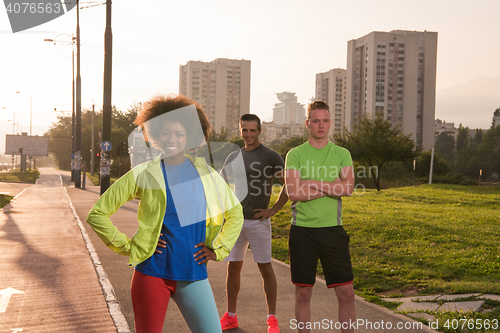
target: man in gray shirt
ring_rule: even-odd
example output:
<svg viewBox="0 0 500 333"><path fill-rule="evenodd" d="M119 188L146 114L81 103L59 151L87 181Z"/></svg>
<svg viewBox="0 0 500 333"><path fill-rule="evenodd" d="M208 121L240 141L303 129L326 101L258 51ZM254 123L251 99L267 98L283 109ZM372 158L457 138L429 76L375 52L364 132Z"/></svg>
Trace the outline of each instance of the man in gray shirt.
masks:
<svg viewBox="0 0 500 333"><path fill-rule="evenodd" d="M275 178L276 176L284 184L283 172L284 168L284 162L281 156L275 151L261 144L259 138L261 131L261 123L259 117L253 114L246 114L240 117L240 133L246 147L229 155L221 172L226 181L240 171L231 169L231 162L242 157L244 162L248 192L242 202L244 217L244 225L241 233L229 256L225 260L229 261L226 287L228 307L227 311L221 319L222 330L232 329L238 327L236 312L237 299L240 288L240 276L246 251L249 245L251 246L253 257L259 268L263 281L268 310L268 333L280 333L276 316L277 283L271 261L271 230L270 217L277 213L289 200L284 185L278 199L272 208L268 208ZM238 192L238 185L236 181L236 192Z"/></svg>

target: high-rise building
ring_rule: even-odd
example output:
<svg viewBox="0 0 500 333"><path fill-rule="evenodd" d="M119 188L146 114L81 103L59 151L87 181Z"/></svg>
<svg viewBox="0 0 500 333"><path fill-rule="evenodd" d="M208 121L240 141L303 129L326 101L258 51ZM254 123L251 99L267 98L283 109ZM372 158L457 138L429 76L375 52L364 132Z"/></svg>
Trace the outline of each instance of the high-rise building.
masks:
<svg viewBox="0 0 500 333"><path fill-rule="evenodd" d="M345 125L345 111L346 103L345 105L346 91L346 69L337 68L326 72L316 74L316 81L315 100L321 100L326 102L330 106L330 110L332 121L332 125L330 128L330 135L334 133L340 133Z"/></svg>
<svg viewBox="0 0 500 333"><path fill-rule="evenodd" d="M493 122L493 127L499 126L500 124L500 115L496 116L494 116L493 119L492 124Z"/></svg>
<svg viewBox="0 0 500 333"><path fill-rule="evenodd" d="M278 125L289 124L291 123L300 124L304 123L305 119L305 112L304 105L297 102L297 98L294 93L288 92L276 93L276 95L280 101L279 103L275 103L275 107L273 109L273 122Z"/></svg>
<svg viewBox="0 0 500 333"><path fill-rule="evenodd" d="M403 133L412 135L418 147L427 150L434 147L435 126L434 122L435 114L436 71L437 57L437 32L396 30L389 32L373 32L363 37L348 41L346 111L345 124L348 129L352 131L352 125L360 120L361 116L370 116L382 111L386 120L395 125L400 124Z"/></svg>
<svg viewBox="0 0 500 333"><path fill-rule="evenodd" d="M287 140L294 136L303 136L306 131L305 123L297 124L298 123L285 124L279 125L273 122L267 122L263 121L261 125L262 132L259 138L262 144L268 145L272 145L270 144L277 141L282 142Z"/></svg>
<svg viewBox="0 0 500 333"><path fill-rule="evenodd" d="M240 115L250 113L250 83L251 61L247 60L238 60L219 58L210 62L190 61L185 65L180 65L179 82L179 93L191 98L200 104L205 111L213 128L218 131L222 125L228 130L230 136L238 135L238 127Z"/></svg>

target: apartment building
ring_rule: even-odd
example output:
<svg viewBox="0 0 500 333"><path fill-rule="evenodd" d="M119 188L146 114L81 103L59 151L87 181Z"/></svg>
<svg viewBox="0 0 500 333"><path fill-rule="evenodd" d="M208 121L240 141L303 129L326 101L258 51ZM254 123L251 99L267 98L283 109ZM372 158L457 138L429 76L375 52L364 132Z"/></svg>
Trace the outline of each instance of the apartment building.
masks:
<svg viewBox="0 0 500 333"><path fill-rule="evenodd" d="M279 125L274 122L262 122L261 125L262 132L259 138L262 144L269 146L273 141L282 142L287 140L294 136L304 136L306 129L304 122L300 124L295 123L283 124Z"/></svg>
<svg viewBox="0 0 500 333"><path fill-rule="evenodd" d="M316 83L315 96L314 100L321 100L326 102L330 107L330 111L332 119L332 125L330 129L330 136L334 133L341 133L345 125L346 91L347 84L346 83L346 69L336 68L326 72L316 74Z"/></svg>
<svg viewBox="0 0 500 333"><path fill-rule="evenodd" d="M498 116L494 116L493 119L492 124L493 122L493 127L499 126L500 124L500 115Z"/></svg>
<svg viewBox="0 0 500 333"><path fill-rule="evenodd" d="M210 62L190 61L185 65L181 65L179 71L179 93L189 97L201 104L206 113L213 128L218 131L223 125L233 137L238 135L238 127L240 115L250 113L250 86L251 64L251 60L239 60L218 58Z"/></svg>
<svg viewBox="0 0 500 333"><path fill-rule="evenodd" d="M445 132L452 136L455 140L456 142L456 138L458 133L458 129L455 128L454 123L448 123L444 120L436 119L435 122L435 139L443 132Z"/></svg>
<svg viewBox="0 0 500 333"><path fill-rule="evenodd" d="M435 128L434 130L437 50L437 32L397 30L387 32L372 32L362 37L348 42L347 71L347 81L345 126L349 129L364 116L371 116L378 112L382 112L387 120L395 126L400 123L403 133L411 135L416 142L418 148L430 149L434 146Z"/></svg>
<svg viewBox="0 0 500 333"><path fill-rule="evenodd" d="M305 109L303 104L298 103L297 98L294 93L288 92L284 92L276 94L280 102L279 103L275 103L275 107L273 109L273 122L278 125L288 124L293 123L300 124L304 123L305 119Z"/></svg>

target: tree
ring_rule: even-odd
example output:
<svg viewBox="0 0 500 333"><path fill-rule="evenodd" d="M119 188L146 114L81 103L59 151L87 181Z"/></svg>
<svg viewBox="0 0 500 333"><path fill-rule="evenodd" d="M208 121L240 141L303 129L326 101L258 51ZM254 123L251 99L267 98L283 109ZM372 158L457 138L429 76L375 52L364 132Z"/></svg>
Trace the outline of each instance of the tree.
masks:
<svg viewBox="0 0 500 333"><path fill-rule="evenodd" d="M500 107L498 108L494 111L493 117L495 117L500 116ZM495 121L493 118L492 122L492 126L490 127L495 127Z"/></svg>
<svg viewBox="0 0 500 333"><path fill-rule="evenodd" d="M429 176L430 172L430 164L432 155L431 151L425 151L420 155L418 160L416 164L416 168L415 173L417 177L424 177ZM433 169L433 175L442 176L448 175L450 173L451 169L446 159L441 156L439 152L434 152Z"/></svg>
<svg viewBox="0 0 500 333"><path fill-rule="evenodd" d="M219 130L218 132L213 128L211 132L209 134L208 141L211 142L228 142L230 138L229 137L229 133L227 129L222 125L221 125Z"/></svg>
<svg viewBox="0 0 500 333"><path fill-rule="evenodd" d="M72 120L71 116L57 116L58 121L52 125L48 132L45 133L44 136L49 136L49 154L53 156L54 159L57 163L59 168L65 170L69 170L71 167L72 141L72 133L71 128Z"/></svg>
<svg viewBox="0 0 500 333"><path fill-rule="evenodd" d="M482 142L478 147L478 157L480 157L481 164L484 173L485 172L489 173L493 172L500 176L500 125L490 129L484 133L483 137Z"/></svg>
<svg viewBox="0 0 500 333"><path fill-rule="evenodd" d="M475 132L475 135L473 139L474 142L479 145L480 144L481 144L484 132L482 129L477 128Z"/></svg>
<svg viewBox="0 0 500 333"><path fill-rule="evenodd" d="M298 146L304 143L308 140L308 137L302 136L294 136L289 139L285 141L280 144L273 144L272 143L271 148L278 152L282 157L284 159L286 159L286 156L289 151L293 148Z"/></svg>
<svg viewBox="0 0 500 333"><path fill-rule="evenodd" d="M438 136L435 143L435 149L439 154L445 158L449 165L453 165L456 157L455 146L455 141L454 137L446 132L441 132Z"/></svg>
<svg viewBox="0 0 500 333"><path fill-rule="evenodd" d="M387 163L394 161L405 161L415 159L418 155L418 151L415 150L415 144L410 135L406 135L401 132L399 124L393 129L391 123L385 120L383 114L379 113L373 117L362 117L359 123L354 124L351 132L347 130L340 134L334 134L332 138L336 144L349 150L353 159L364 165L370 166L369 170L370 176L373 176L375 186L380 192L380 177L382 169ZM375 166L377 172L372 172Z"/></svg>
<svg viewBox="0 0 500 333"><path fill-rule="evenodd" d="M238 137L233 137L230 142L235 144L239 146L241 148L243 148L245 144L243 139Z"/></svg>
<svg viewBox="0 0 500 333"><path fill-rule="evenodd" d="M460 123L458 130L457 138L456 143L456 152L459 153L463 148L467 147L467 146L469 142L469 129L468 127L464 128Z"/></svg>
<svg viewBox="0 0 500 333"><path fill-rule="evenodd" d="M52 124L51 128L45 134L49 139L49 153L53 155L60 169L70 170L71 144L71 116L59 116L57 122ZM133 104L126 113L119 110L113 106L112 111L112 124L111 143L113 147L119 147L124 142L128 143L128 136L137 127L133 123L141 104ZM82 111L82 146L81 153L82 159L88 164L90 161L92 118L92 110L85 107ZM94 144L93 151L95 153L100 152L99 141L99 134L102 130L102 112L96 111L95 116ZM119 175L119 159L115 150L111 150L111 157L113 163L111 169L112 175ZM122 155L121 173L130 169L130 160L128 152ZM99 167L99 159L95 156L94 171L97 171Z"/></svg>

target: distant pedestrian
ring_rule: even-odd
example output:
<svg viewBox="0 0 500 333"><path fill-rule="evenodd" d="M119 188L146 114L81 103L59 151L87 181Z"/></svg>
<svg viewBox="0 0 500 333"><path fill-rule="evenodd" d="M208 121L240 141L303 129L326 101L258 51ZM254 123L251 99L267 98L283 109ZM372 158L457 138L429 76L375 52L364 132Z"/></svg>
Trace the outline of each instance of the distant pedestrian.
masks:
<svg viewBox="0 0 500 333"><path fill-rule="evenodd" d="M284 184L284 162L282 157L275 151L261 144L259 137L261 133L261 123L259 117L253 114L246 114L240 117L240 133L245 145L242 149L229 155L221 172L224 177L232 176L239 171L232 168L232 162L240 155L243 159L245 169L246 179L241 183L235 182L235 189L237 193L241 190L238 186L245 186L248 190L246 197L242 200L243 212L245 218L242 231L232 251L225 261L229 261L226 286L228 307L226 312L221 319L222 330L237 328L238 322L236 313L237 299L240 288L241 272L246 252L250 244L254 260L258 265L263 281L263 285L267 303L268 314L267 321L269 333L280 333L276 316L277 284L271 261L272 257L271 242L272 237L270 217L276 214L289 200L284 187L280 192L279 196L272 208L268 208L273 188L274 179L278 177Z"/></svg>
<svg viewBox="0 0 500 333"><path fill-rule="evenodd" d="M310 305L316 274L318 258L321 262L328 288L334 288L337 296L339 308L338 316L341 323L348 323L343 325L342 332L353 332L348 328L355 319L355 310L352 267L349 250L349 237L343 228L342 215L342 196L352 196L354 184L354 172L350 152L328 141L328 134L332 123L328 104L322 101L315 101L308 106L306 125L309 130L309 141L290 150L286 157L285 178L287 191L292 204L292 218L289 239L289 250L292 281L295 285L295 315L298 322L303 324L298 326L301 333L309 332L307 325L310 320Z"/></svg>
<svg viewBox="0 0 500 333"><path fill-rule="evenodd" d="M135 267L131 285L136 333L161 333L170 297L176 302L191 331L199 333L222 332L217 309L207 275L206 263L210 260L220 261L228 255L239 235L243 221L242 209L236 197L225 181L201 158L188 155L187 150L200 146L208 136L210 125L204 112L198 104L181 95L175 97L156 97L144 104L135 121L143 130L148 141L164 152L154 160L138 165L115 182L101 197L88 214L87 221L105 244L115 252L129 257L129 264ZM131 239L118 230L109 217L128 201L139 197L138 216L138 230Z"/></svg>

